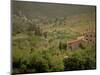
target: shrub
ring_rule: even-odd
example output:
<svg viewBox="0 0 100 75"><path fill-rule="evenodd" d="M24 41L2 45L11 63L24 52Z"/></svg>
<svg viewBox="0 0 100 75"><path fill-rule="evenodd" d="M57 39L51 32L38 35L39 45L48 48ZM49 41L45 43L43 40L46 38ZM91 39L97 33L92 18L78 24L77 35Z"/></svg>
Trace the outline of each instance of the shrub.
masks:
<svg viewBox="0 0 100 75"><path fill-rule="evenodd" d="M94 54L94 52L92 52L92 49L91 49L87 47L85 50L81 50L74 53L73 54L73 55L68 58L64 59L64 64L65 68L63 69L68 70L80 70L91 69L95 69L96 67L96 62ZM93 50L93 51L94 51L95 50Z"/></svg>
<svg viewBox="0 0 100 75"><path fill-rule="evenodd" d="M65 49L66 51L67 47L67 44L63 42L59 42L59 49L62 50L60 49Z"/></svg>

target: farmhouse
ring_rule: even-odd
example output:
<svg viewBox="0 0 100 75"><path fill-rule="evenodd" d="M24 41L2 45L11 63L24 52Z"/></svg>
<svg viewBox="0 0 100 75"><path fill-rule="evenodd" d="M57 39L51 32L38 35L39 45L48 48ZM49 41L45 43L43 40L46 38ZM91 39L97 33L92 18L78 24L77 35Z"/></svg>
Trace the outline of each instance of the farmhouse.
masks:
<svg viewBox="0 0 100 75"><path fill-rule="evenodd" d="M78 48L79 48L82 43L86 44L95 44L96 40L96 36L95 31L86 31L88 32L84 32L83 35L84 36L77 37L77 39L69 41L67 43L68 48L73 49L71 50ZM84 42L85 42L86 43L84 43Z"/></svg>

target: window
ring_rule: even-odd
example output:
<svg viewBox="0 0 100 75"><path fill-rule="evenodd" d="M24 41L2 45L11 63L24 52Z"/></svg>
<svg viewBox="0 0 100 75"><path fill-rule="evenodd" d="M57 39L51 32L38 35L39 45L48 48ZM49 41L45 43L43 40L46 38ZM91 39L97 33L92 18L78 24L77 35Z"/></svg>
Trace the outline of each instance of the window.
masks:
<svg viewBox="0 0 100 75"><path fill-rule="evenodd" d="M88 40L87 37L86 40Z"/></svg>
<svg viewBox="0 0 100 75"><path fill-rule="evenodd" d="M90 38L90 42L92 42L92 40Z"/></svg>
<svg viewBox="0 0 100 75"><path fill-rule="evenodd" d="M86 37L88 37L88 35L86 33Z"/></svg>
<svg viewBox="0 0 100 75"><path fill-rule="evenodd" d="M92 37L92 34L89 36Z"/></svg>

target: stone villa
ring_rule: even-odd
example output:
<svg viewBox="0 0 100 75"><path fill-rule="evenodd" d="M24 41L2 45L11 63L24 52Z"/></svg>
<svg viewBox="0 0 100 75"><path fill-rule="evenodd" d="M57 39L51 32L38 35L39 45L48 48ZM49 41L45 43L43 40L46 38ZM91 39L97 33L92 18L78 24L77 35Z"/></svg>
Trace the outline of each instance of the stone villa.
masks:
<svg viewBox="0 0 100 75"><path fill-rule="evenodd" d="M96 42L96 35L94 31L86 31L88 32L84 32L82 36L78 37L76 37L78 38L67 42L68 49L69 47L71 50L79 48L80 44L85 42L85 44L95 44Z"/></svg>

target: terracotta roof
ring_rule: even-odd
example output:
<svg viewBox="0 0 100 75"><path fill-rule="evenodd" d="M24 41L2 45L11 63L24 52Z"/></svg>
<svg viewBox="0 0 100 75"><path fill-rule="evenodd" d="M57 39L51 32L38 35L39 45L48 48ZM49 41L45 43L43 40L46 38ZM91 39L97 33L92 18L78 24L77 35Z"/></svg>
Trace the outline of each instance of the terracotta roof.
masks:
<svg viewBox="0 0 100 75"><path fill-rule="evenodd" d="M75 39L77 40L73 40L66 42L69 44L78 44L82 41L79 39Z"/></svg>

